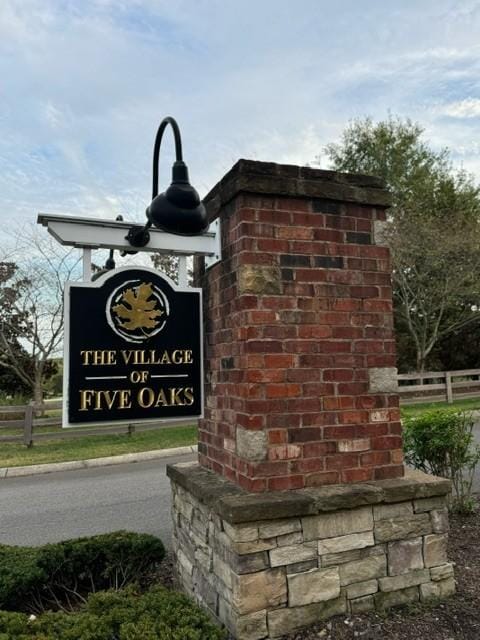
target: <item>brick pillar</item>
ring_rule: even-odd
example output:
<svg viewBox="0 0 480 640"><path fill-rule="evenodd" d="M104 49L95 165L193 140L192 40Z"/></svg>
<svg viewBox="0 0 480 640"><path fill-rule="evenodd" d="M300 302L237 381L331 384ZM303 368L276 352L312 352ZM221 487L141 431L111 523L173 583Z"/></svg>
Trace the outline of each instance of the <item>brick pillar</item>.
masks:
<svg viewBox="0 0 480 640"><path fill-rule="evenodd" d="M198 278L204 290L206 409L199 431L199 463L252 492L301 488L323 484L364 482L403 476L402 438L399 418L389 250L381 239L390 198L379 179L301 167L240 160L207 196L206 203L212 220L220 216L222 228L222 261Z"/></svg>

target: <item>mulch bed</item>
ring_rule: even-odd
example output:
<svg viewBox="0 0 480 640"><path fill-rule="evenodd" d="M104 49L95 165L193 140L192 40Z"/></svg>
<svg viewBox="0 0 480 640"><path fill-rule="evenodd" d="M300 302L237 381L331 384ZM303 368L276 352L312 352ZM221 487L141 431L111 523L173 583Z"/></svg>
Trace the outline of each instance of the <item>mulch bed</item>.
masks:
<svg viewBox="0 0 480 640"><path fill-rule="evenodd" d="M390 610L383 616L372 613L349 617L341 616L319 624L304 631L284 636L281 640L480 640L480 503L474 514L466 517L450 515L449 560L455 563L455 576L457 584L457 593L447 600L435 605L411 605ZM172 559L169 553L163 563L157 579L168 587L173 587L172 574Z"/></svg>

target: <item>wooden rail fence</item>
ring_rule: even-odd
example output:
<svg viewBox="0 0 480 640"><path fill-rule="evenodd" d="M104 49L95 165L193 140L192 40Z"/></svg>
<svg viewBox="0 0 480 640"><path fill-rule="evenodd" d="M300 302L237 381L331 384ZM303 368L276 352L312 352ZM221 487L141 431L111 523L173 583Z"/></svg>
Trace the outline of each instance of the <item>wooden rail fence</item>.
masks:
<svg viewBox="0 0 480 640"><path fill-rule="evenodd" d="M193 420L162 420L147 424L113 424L100 427L85 427L60 430L62 402L46 402L40 406L33 403L20 406L0 406L0 442L22 442L29 447L36 441L66 439L97 435L114 434L128 434L170 427L191 425ZM456 399L480 396L480 369L469 369L471 370L398 374L400 400L404 403L410 403L443 400L451 403ZM45 413L58 412L58 415L45 417Z"/></svg>
<svg viewBox="0 0 480 640"><path fill-rule="evenodd" d="M470 398L480 396L480 369L451 371L398 374L400 401L409 403L444 400L451 404L455 399Z"/></svg>
<svg viewBox="0 0 480 640"><path fill-rule="evenodd" d="M67 439L89 436L111 434L127 434L190 425L196 420L161 420L146 424L113 424L100 427L82 427L66 429L60 429L62 420L61 412L62 408L62 402L46 402L41 405L30 404L19 406L0 406L0 444L3 442L7 443L22 442L27 446L32 446L35 441ZM47 412L59 412L57 416L44 417ZM12 416L11 420L6 416ZM51 430L56 426L57 430Z"/></svg>

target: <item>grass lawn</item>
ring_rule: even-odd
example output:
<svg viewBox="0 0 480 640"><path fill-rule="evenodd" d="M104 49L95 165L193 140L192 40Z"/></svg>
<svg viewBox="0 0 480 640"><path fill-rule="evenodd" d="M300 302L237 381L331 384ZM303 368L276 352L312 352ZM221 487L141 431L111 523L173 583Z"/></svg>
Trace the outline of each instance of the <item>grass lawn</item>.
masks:
<svg viewBox="0 0 480 640"><path fill-rule="evenodd" d="M401 410L403 415L408 416L412 416L434 409L471 410L480 410L480 397L478 398L472 398L460 400L457 400L451 404L444 402L432 402L409 404L401 404Z"/></svg>
<svg viewBox="0 0 480 640"><path fill-rule="evenodd" d="M166 428L128 435L105 435L80 437L69 440L57 440L39 441L30 448L18 443L0 443L0 467L6 467L87 459L160 449L196 444L197 440L197 430L195 425Z"/></svg>

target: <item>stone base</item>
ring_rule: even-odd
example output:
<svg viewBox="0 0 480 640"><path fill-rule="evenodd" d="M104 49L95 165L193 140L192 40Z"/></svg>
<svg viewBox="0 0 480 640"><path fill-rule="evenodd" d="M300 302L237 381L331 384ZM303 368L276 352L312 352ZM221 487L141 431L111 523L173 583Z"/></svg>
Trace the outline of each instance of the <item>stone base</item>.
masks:
<svg viewBox="0 0 480 640"><path fill-rule="evenodd" d="M349 485L333 485L296 491L249 494L230 482L194 463L168 466L173 492L174 546L177 575L181 587L214 615L239 640L256 640L276 638L337 614L354 614L432 598L442 598L455 593L453 569L446 556L448 521L446 499L450 491L450 481L409 470L404 478Z"/></svg>

